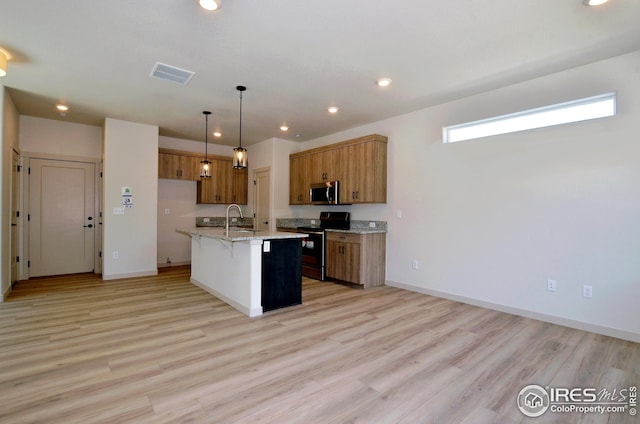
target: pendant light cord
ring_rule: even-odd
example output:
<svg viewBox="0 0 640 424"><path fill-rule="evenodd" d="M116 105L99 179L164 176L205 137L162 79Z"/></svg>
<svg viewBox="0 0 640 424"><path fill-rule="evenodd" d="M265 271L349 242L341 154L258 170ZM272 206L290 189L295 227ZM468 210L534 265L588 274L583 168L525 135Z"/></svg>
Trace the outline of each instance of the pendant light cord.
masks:
<svg viewBox="0 0 640 424"><path fill-rule="evenodd" d="M205 114L205 161L209 160L208 159L207 157L208 155L207 143L208 141L208 114Z"/></svg>
<svg viewBox="0 0 640 424"><path fill-rule="evenodd" d="M242 105L243 93L244 92L240 91L240 110L239 119L239 147L242 147Z"/></svg>

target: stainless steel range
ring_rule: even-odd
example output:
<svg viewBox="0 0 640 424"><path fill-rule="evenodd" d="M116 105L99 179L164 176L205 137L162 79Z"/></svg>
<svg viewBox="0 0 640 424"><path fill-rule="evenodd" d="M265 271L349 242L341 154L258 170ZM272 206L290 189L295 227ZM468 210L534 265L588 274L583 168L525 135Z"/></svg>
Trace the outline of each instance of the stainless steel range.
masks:
<svg viewBox="0 0 640 424"><path fill-rule="evenodd" d="M307 238L303 239L302 266L302 275L319 280L325 280L325 259L326 255L325 244L325 230L330 229L350 230L350 212L320 212L320 227L299 227L294 231L310 234Z"/></svg>

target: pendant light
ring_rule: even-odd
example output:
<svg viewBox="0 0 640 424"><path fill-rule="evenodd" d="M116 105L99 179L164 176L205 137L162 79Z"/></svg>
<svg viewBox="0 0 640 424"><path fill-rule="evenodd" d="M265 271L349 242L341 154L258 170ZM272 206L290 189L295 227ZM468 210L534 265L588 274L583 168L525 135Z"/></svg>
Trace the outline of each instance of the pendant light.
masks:
<svg viewBox="0 0 640 424"><path fill-rule="evenodd" d="M207 157L208 151L207 153L208 133L208 118L211 113L210 111L204 111L202 112L205 116L205 159L200 162L202 166L201 167L200 178L204 179L211 178L211 163Z"/></svg>
<svg viewBox="0 0 640 424"><path fill-rule="evenodd" d="M233 168L242 169L247 167L247 150L242 147L242 104L243 92L247 90L245 86L237 86L236 88L240 93L240 116L239 123L240 121L239 134L239 147L234 149L233 160Z"/></svg>

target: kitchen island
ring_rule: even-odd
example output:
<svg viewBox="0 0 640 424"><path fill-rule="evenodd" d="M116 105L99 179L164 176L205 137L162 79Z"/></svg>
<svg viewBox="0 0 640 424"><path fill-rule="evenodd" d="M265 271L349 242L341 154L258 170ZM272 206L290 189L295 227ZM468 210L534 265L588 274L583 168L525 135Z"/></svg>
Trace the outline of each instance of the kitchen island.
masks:
<svg viewBox="0 0 640 424"><path fill-rule="evenodd" d="M301 240L306 234L272 231L257 231L246 229L232 229L228 232L221 228L196 227L176 230L191 237L191 282L227 303L249 317L259 316L265 311L301 303Z"/></svg>

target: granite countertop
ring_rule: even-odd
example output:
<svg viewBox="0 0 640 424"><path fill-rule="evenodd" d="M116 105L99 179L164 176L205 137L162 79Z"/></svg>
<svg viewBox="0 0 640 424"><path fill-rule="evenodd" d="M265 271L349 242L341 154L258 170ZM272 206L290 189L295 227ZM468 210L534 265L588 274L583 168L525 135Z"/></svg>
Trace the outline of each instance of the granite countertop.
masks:
<svg viewBox="0 0 640 424"><path fill-rule="evenodd" d="M329 231L356 234L374 234L387 233L387 221L374 221L352 220L350 224L350 229L346 230L341 230L331 229L326 231ZM276 228L287 229L294 229L300 226L311 227L319 227L319 220L315 219L293 218L280 218L276 219ZM374 228L370 226L374 224Z"/></svg>
<svg viewBox="0 0 640 424"><path fill-rule="evenodd" d="M228 237L224 228L214 227L194 227L190 228L175 229L176 231L193 236L198 236L218 239L232 242L261 240L274 239L303 238L307 236L306 234L277 231L258 231L239 228L241 229L230 229Z"/></svg>
<svg viewBox="0 0 640 424"><path fill-rule="evenodd" d="M330 229L325 230L328 232L346 233L353 234L375 234L386 233L387 231L383 229L369 228L352 228L348 230Z"/></svg>

